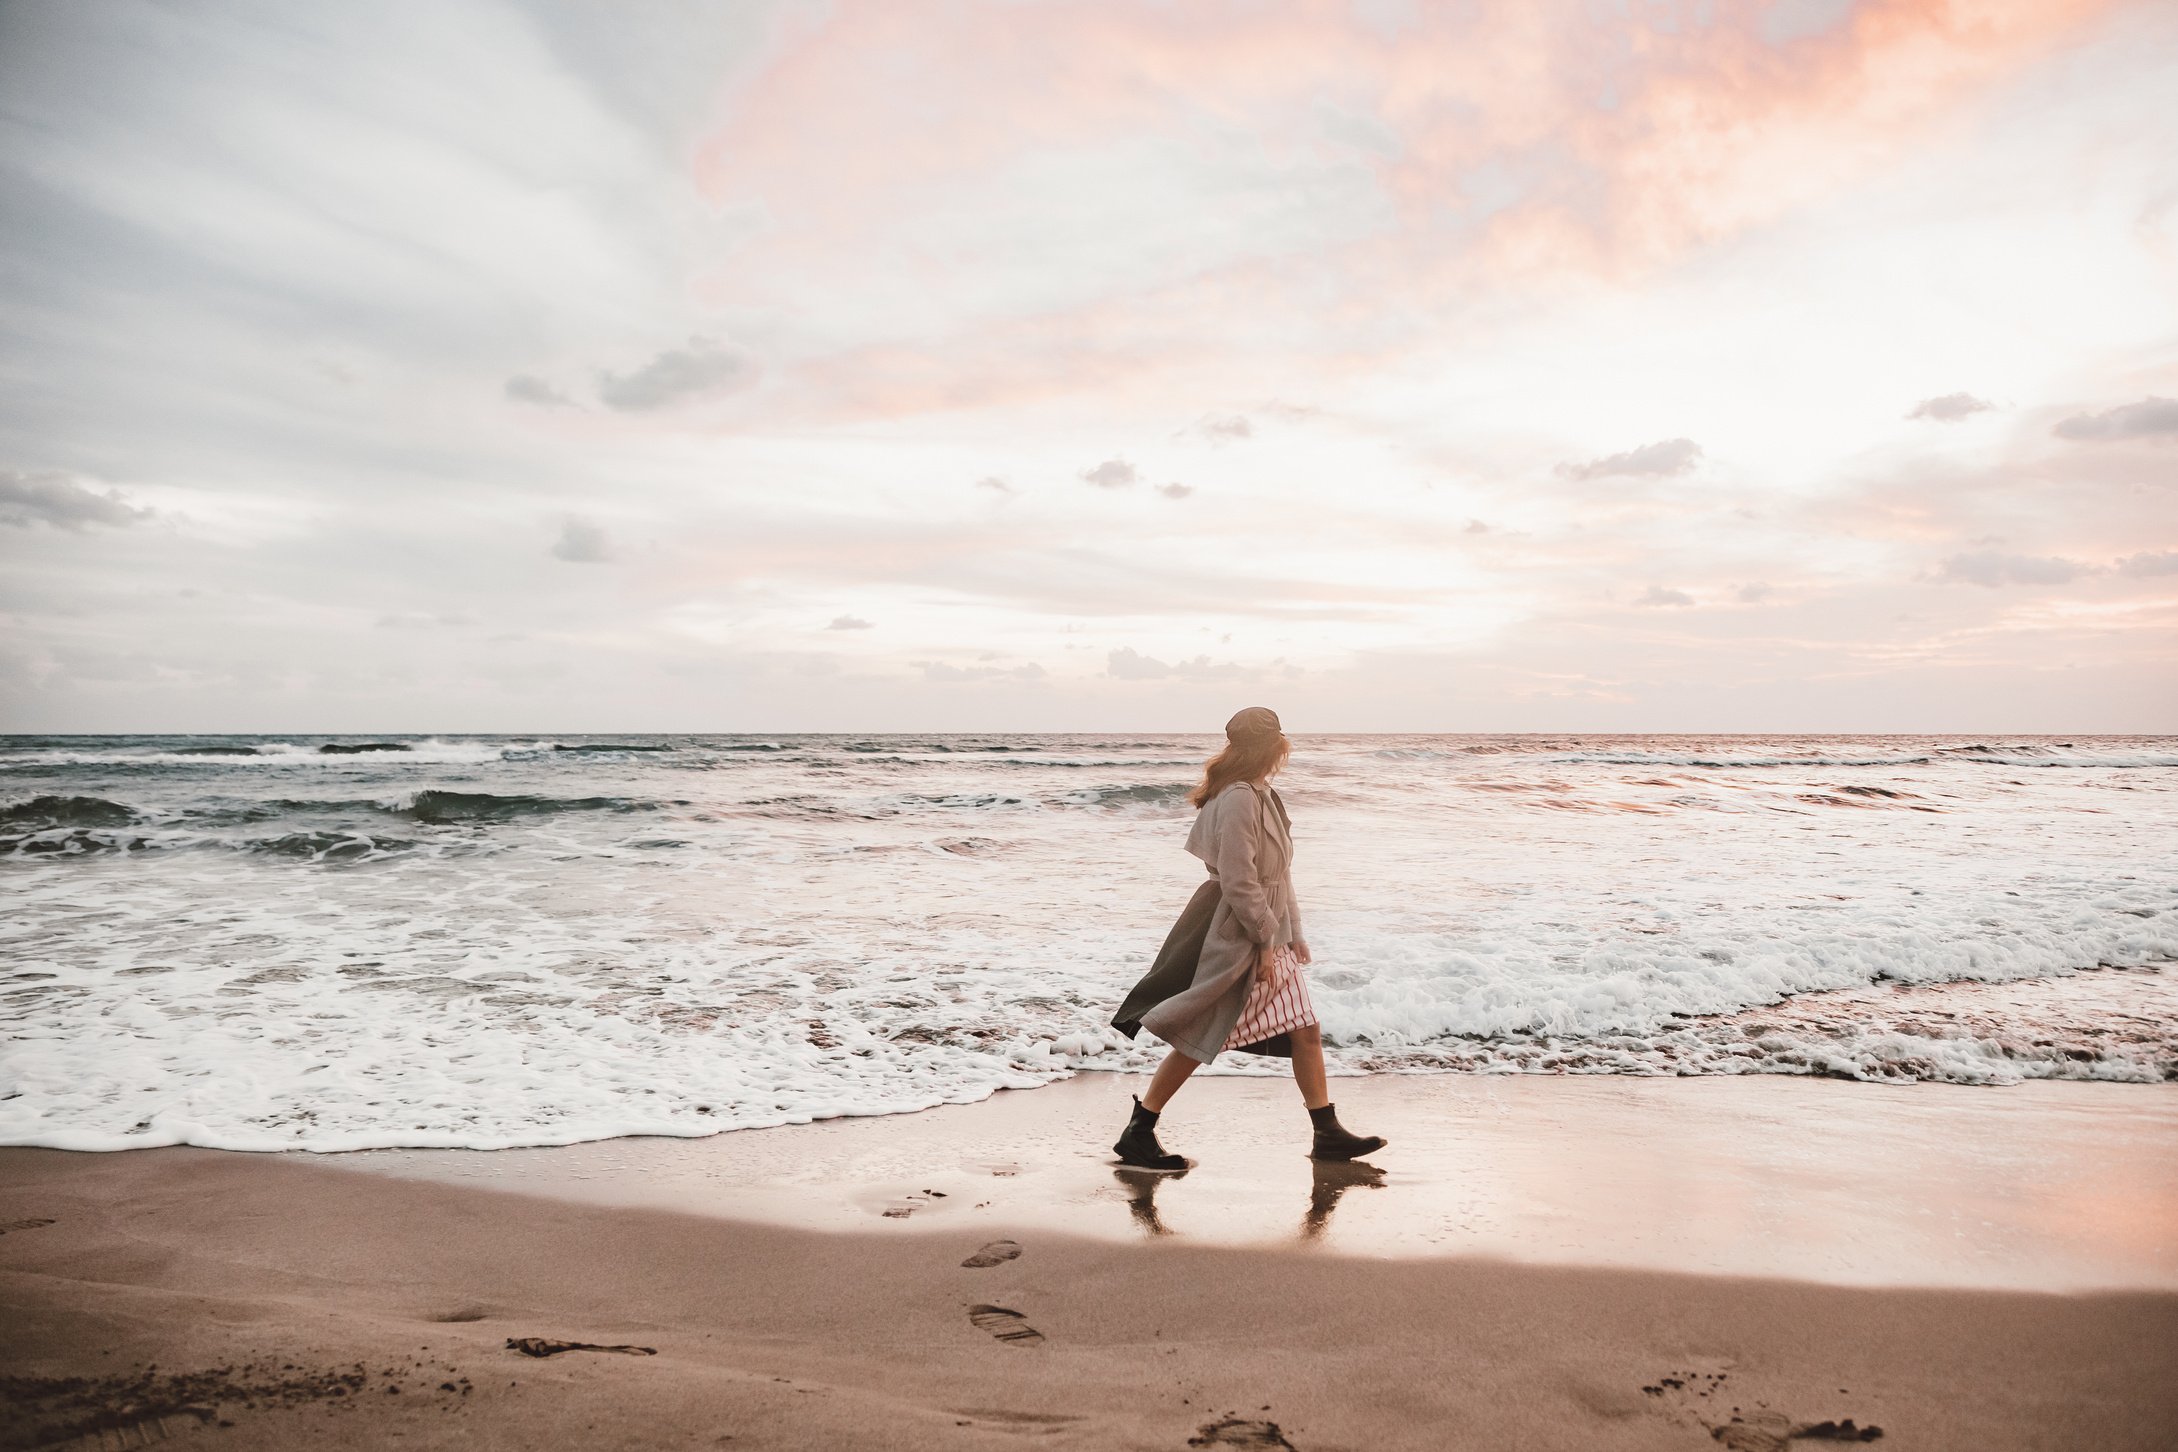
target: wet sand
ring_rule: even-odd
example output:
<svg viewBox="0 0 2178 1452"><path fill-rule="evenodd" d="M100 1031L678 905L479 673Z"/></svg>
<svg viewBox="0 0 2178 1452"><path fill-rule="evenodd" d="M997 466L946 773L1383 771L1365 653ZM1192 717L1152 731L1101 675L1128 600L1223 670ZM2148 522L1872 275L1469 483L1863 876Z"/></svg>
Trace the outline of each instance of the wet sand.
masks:
<svg viewBox="0 0 2178 1452"><path fill-rule="evenodd" d="M1198 1161L1181 1177L1117 1170L1108 1152L1142 1078L1089 1073L1063 1083L910 1116L850 1119L692 1140L638 1139L517 1152L383 1151L324 1157L344 1169L812 1228L976 1231L997 1223L1124 1241L1163 1234L1198 1243L1397 1257L1480 1256L1524 1262L1766 1276L1844 1284L2059 1290L2178 1288L2178 1087L2036 1082L1998 1089L1932 1084L1885 1086L1777 1076L1665 1078L1436 1075L1333 1080L1344 1121L1394 1142L1369 1168L1315 1165L1305 1157L1309 1131L1290 1078L1198 1078L1174 1101L1160 1128L1167 1146Z"/></svg>
<svg viewBox="0 0 2178 1452"><path fill-rule="evenodd" d="M0 1150L0 1342L6 1449L110 1424L208 1447L999 1447L1591 1448L1816 1448L1876 1428L1896 1448L2162 1448L2178 1443L2177 1094L2166 1088L2075 1084L1951 1091L1782 1080L1371 1079L1334 1085L1349 1121L1393 1136L1379 1169L1320 1172L1303 1158L1290 1084L1226 1079L1193 1084L1170 1117L1171 1139L1203 1163L1153 1186L1117 1174L1080 1136L1126 1103L1127 1080L1096 1076L960 1109L681 1142L649 1141L484 1155L245 1156L177 1148L105 1156ZM638 1348L528 1357L506 1343L534 1336Z"/></svg>

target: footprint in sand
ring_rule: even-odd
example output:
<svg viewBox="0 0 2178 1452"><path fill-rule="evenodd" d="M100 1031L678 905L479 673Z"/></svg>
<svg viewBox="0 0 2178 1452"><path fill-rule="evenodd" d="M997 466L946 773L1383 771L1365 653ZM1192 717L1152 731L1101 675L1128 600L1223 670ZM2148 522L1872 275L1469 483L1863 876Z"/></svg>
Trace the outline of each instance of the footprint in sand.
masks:
<svg viewBox="0 0 2178 1452"><path fill-rule="evenodd" d="M1711 1426L1711 1436L1731 1452L1790 1452L1791 1444L1798 1441L1867 1442L1883 1437L1882 1429L1877 1426L1858 1426L1852 1418L1800 1424L1782 1413L1764 1411L1743 1415L1734 1415L1726 1423Z"/></svg>
<svg viewBox="0 0 2178 1452"><path fill-rule="evenodd" d="M969 1313L971 1323L997 1339L1011 1344L1027 1346L1042 1343L1045 1339L1041 1333L1028 1325L1022 1313L1010 1309L988 1304L971 1306Z"/></svg>
<svg viewBox="0 0 2178 1452"><path fill-rule="evenodd" d="M1798 1441L1871 1442L1884 1436L1881 1426L1857 1424L1853 1418L1804 1422L1758 1403L1745 1411L1734 1405L1727 1414L1719 1402L1725 1398L1729 1372L1674 1371L1641 1388L1645 1395L1675 1403L1681 1411L1691 1414L1729 1452L1792 1452L1791 1444Z"/></svg>
<svg viewBox="0 0 2178 1452"><path fill-rule="evenodd" d="M981 1408L954 1408L949 1410L958 1418L991 1423L1008 1430L1055 1429L1087 1419L1083 1416L1067 1414L1019 1412L1001 1409ZM968 1425L967 1420L955 1425Z"/></svg>
<svg viewBox="0 0 2178 1452"><path fill-rule="evenodd" d="M1294 1452L1293 1445L1286 1439L1277 1423L1268 1421L1228 1418L1201 1426L1197 1435L1189 1438L1187 1443L1190 1447L1280 1449L1284 1452Z"/></svg>
<svg viewBox="0 0 2178 1452"><path fill-rule="evenodd" d="M28 1218L0 1224L0 1234L45 1227L58 1222L49 1218Z"/></svg>
<svg viewBox="0 0 2178 1452"><path fill-rule="evenodd" d="M949 1198L946 1192L925 1189L905 1197L902 1202L881 1211L882 1218L909 1218L917 1210L929 1206L933 1201Z"/></svg>
<svg viewBox="0 0 2178 1452"><path fill-rule="evenodd" d="M527 1337L523 1338L507 1338L505 1346L532 1358L544 1358L572 1351L590 1351L640 1356L653 1356L657 1354L655 1348L623 1344L609 1345L543 1338Z"/></svg>
<svg viewBox="0 0 2178 1452"><path fill-rule="evenodd" d="M184 1407L173 1413L138 1416L117 1415L76 1439L63 1445L69 1449L81 1448L88 1452L104 1452L108 1449L135 1449L165 1441L185 1431L193 1431L216 1419L213 1410L207 1407Z"/></svg>
<svg viewBox="0 0 2178 1452"><path fill-rule="evenodd" d="M1022 1253L1022 1248L1016 1241L1001 1239L984 1245L960 1264L965 1268L989 1268L1019 1257Z"/></svg>

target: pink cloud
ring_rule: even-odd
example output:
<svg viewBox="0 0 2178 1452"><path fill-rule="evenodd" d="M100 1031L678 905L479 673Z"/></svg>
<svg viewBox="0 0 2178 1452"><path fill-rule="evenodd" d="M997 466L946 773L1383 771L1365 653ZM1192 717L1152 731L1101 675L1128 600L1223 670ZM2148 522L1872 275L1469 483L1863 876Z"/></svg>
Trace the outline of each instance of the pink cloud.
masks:
<svg viewBox="0 0 2178 1452"><path fill-rule="evenodd" d="M1773 45L1758 4L1724 4L1706 24L1675 14L1598 26L1580 9L1510 1L1418 9L1411 26L1386 34L1331 0L1271 7L1088 0L923 6L848 0L783 49L696 153L695 177L713 202L762 215L763 231L711 270L700 291L715 307L769 309L789 331L825 278L893 279L877 296L932 293L931 317L811 344L797 375L818 412L887 413L1010 402L1081 389L1146 390L1268 350L1332 371L1366 364L1432 333L1436 313L1469 304L1479 288L1549 290L1575 278L1627 278L1771 220L1883 165L2105 4L2103 0L2026 0L1994 7L1926 0L1870 0L1831 29ZM1056 245L1039 232L978 234L975 221L1043 163L1137 143L1204 178L1182 205L1205 213L1177 260L1151 255L1119 265L1093 251L1052 271L1068 284L1049 298L961 300L1023 248ZM1216 209L1247 204L1283 173L1297 190L1346 177L1383 199L1382 219L1335 227L1334 205L1268 213L1295 235L1258 225L1218 231Z"/></svg>

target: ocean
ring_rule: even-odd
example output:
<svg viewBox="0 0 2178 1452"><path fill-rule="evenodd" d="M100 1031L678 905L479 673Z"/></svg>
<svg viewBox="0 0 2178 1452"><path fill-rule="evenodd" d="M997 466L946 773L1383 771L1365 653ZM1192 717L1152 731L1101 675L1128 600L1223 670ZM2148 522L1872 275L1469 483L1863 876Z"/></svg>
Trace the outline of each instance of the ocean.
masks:
<svg viewBox="0 0 2178 1452"><path fill-rule="evenodd" d="M548 1145L631 1135L681 1136L965 1102L1087 1071L1146 1070L1162 1051L1105 1027L1203 872L1182 849L1208 736L1041 735L0 737L0 1143L100 1150L183 1143L246 1150ZM1279 785L1294 819L1295 875L1334 1072L1786 1074L2000 1086L2031 1078L2178 1080L2178 738L1302 735ZM1285 1063L1228 1055L1211 1071L1284 1074Z"/></svg>

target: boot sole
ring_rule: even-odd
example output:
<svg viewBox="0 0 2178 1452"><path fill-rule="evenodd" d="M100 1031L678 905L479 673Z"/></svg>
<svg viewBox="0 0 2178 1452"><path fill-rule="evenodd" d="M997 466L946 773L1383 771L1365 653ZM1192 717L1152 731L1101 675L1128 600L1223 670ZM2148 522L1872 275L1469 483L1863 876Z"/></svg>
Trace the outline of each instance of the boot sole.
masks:
<svg viewBox="0 0 2178 1452"><path fill-rule="evenodd" d="M1189 1168L1184 1158L1177 1164L1155 1164L1127 1158L1119 1146L1115 1145L1112 1150L1122 1166L1127 1167L1165 1173L1177 1173Z"/></svg>
<svg viewBox="0 0 2178 1452"><path fill-rule="evenodd" d="M1387 1138L1374 1144L1342 1153L1323 1153L1311 1151L1309 1158L1329 1162L1350 1162L1378 1152L1390 1146Z"/></svg>

